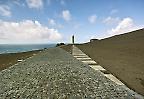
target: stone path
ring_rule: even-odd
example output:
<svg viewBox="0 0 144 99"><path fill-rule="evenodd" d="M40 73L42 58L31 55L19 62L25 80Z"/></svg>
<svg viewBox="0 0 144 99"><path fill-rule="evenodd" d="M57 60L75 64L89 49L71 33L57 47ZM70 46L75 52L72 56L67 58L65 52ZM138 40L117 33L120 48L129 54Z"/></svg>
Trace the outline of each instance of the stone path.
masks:
<svg viewBox="0 0 144 99"><path fill-rule="evenodd" d="M11 67L0 72L0 99L106 99L104 98L113 99L127 99L142 98L142 97L134 95L133 93L110 80L103 75L100 71L96 71L86 64L84 64L65 51L59 48L51 48L41 52L34 56L19 63L14 65ZM88 57L85 55L81 57Z"/></svg>

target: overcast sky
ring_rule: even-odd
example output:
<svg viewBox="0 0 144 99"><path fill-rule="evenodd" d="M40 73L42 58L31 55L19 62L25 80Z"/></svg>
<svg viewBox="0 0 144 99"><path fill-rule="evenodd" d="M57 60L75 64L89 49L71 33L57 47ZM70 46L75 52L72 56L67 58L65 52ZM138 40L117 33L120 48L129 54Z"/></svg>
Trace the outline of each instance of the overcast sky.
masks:
<svg viewBox="0 0 144 99"><path fill-rule="evenodd" d="M76 42L87 42L92 38L96 38L100 39L123 33L139 29L144 27L144 0L0 0L0 44L5 43L53 43L62 42L69 43L72 35L75 35Z"/></svg>

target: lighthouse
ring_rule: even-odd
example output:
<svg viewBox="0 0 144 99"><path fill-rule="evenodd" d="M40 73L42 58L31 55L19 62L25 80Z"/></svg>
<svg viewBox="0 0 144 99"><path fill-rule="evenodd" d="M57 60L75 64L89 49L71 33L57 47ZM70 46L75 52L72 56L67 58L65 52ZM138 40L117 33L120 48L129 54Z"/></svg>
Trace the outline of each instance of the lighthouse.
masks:
<svg viewBox="0 0 144 99"><path fill-rule="evenodd" d="M72 37L72 44L74 44L74 34Z"/></svg>

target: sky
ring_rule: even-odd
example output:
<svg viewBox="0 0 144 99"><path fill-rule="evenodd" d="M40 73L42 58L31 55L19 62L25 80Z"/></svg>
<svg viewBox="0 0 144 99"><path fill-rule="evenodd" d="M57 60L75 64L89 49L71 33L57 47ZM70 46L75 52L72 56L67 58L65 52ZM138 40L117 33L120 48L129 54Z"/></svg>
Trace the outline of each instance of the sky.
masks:
<svg viewBox="0 0 144 99"><path fill-rule="evenodd" d="M0 0L0 44L29 44L52 43L57 43L62 42L67 43L71 43L71 38L73 34L75 37L75 42L80 43L88 42L91 39L102 39L116 35L122 34L127 32L132 31L139 29L144 28L144 0Z"/></svg>

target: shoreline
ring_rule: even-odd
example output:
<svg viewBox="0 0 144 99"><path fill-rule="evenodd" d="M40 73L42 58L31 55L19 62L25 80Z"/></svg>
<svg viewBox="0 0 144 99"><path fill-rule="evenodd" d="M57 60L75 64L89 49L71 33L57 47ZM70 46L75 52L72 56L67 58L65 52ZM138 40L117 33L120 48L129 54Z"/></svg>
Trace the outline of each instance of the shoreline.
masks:
<svg viewBox="0 0 144 99"><path fill-rule="evenodd" d="M0 55L7 54L13 54L24 53L36 51L40 50L44 50L42 49L35 49L33 50L23 51L11 52L0 53Z"/></svg>
<svg viewBox="0 0 144 99"><path fill-rule="evenodd" d="M26 52L38 50L42 50L48 48L54 47L57 45L55 44L0 44L0 54L11 53L17 53Z"/></svg>

